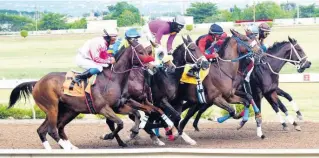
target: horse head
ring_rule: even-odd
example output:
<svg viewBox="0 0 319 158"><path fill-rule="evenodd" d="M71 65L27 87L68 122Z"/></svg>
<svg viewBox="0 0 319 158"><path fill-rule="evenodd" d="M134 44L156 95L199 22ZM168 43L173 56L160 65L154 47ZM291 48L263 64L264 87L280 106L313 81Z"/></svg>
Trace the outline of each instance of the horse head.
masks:
<svg viewBox="0 0 319 158"><path fill-rule="evenodd" d="M129 40L128 43L129 43L129 47L122 49L119 52L116 56L116 64L114 65L114 69L118 70L119 68L117 67L123 67L120 69L125 69L124 71L128 70L129 69L134 66L145 67L151 70L152 70L154 66L149 62L154 61L154 59L152 56L148 55L146 51L142 45L136 40Z"/></svg>
<svg viewBox="0 0 319 158"><path fill-rule="evenodd" d="M291 45L291 60L297 61L297 62L293 64L295 64L297 68L297 71L300 73L304 72L305 69L310 68L311 64L311 63L308 59L307 61L307 57L304 51L300 45L296 42L298 41L288 36L288 39Z"/></svg>
<svg viewBox="0 0 319 158"><path fill-rule="evenodd" d="M182 36L183 42L183 43L176 48L173 54L174 60L174 64L177 66L182 66L188 63L195 64L199 65L197 66L203 69L207 69L209 67L209 63L208 61L197 46L192 40L189 35L187 35L187 39L183 37Z"/></svg>

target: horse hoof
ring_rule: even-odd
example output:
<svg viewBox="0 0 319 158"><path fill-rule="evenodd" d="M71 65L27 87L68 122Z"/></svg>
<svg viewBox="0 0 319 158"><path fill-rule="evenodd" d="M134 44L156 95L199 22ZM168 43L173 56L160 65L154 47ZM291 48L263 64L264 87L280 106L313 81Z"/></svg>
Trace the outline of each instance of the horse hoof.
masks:
<svg viewBox="0 0 319 158"><path fill-rule="evenodd" d="M124 147L128 147L128 145L124 143L120 144L119 145L119 146Z"/></svg>
<svg viewBox="0 0 319 158"><path fill-rule="evenodd" d="M106 134L101 136L100 135L100 139L105 140L111 140L115 137L111 134Z"/></svg>
<svg viewBox="0 0 319 158"><path fill-rule="evenodd" d="M266 138L265 135L262 135L261 138L262 140Z"/></svg>
<svg viewBox="0 0 319 158"><path fill-rule="evenodd" d="M198 127L194 127L195 129L195 131L199 132L200 131Z"/></svg>
<svg viewBox="0 0 319 158"><path fill-rule="evenodd" d="M78 150L79 148L73 145L71 146L71 150Z"/></svg>
<svg viewBox="0 0 319 158"><path fill-rule="evenodd" d="M300 131L301 131L301 127L299 126L295 126L295 130Z"/></svg>
<svg viewBox="0 0 319 158"><path fill-rule="evenodd" d="M165 146L165 143L158 139L154 141L153 140L153 144L159 146Z"/></svg>
<svg viewBox="0 0 319 158"><path fill-rule="evenodd" d="M283 127L284 132L285 131L289 131L289 128L287 127Z"/></svg>
<svg viewBox="0 0 319 158"><path fill-rule="evenodd" d="M239 130L245 125L247 121L241 121L239 127L237 127L237 130Z"/></svg>
<svg viewBox="0 0 319 158"><path fill-rule="evenodd" d="M303 116L301 115L297 115L297 117L301 122L303 120Z"/></svg>

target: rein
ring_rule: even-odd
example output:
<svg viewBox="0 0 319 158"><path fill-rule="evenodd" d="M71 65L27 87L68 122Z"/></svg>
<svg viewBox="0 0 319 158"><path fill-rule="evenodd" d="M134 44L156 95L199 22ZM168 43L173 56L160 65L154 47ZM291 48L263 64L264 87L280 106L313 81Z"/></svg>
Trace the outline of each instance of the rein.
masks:
<svg viewBox="0 0 319 158"><path fill-rule="evenodd" d="M138 60L140 65L142 66L140 67L133 67L129 69L122 71L121 72L115 71L114 66L114 65L113 63L111 69L114 73L119 74L120 74L128 72L134 69L141 69L145 70L144 65L140 59L137 54L136 48L142 44L139 44L135 46L136 47L131 46L133 53L131 60L132 66L133 64L134 56L136 56Z"/></svg>
<svg viewBox="0 0 319 158"><path fill-rule="evenodd" d="M205 56L201 56L200 58L196 58L191 52L189 49L189 47L191 44L195 44L196 43L192 42L190 43L186 46L185 42L183 45L185 48L184 55L184 59L187 63L186 55L187 57L187 53L189 55L194 63L194 64L190 64L192 65L195 65L196 62L200 61L198 60L204 61L206 60ZM181 66L176 67L176 69L183 68L187 65L186 64Z"/></svg>
<svg viewBox="0 0 319 158"><path fill-rule="evenodd" d="M272 58L291 63L298 69L302 66L300 65L303 60L308 58L305 54L305 56L301 58L299 54L298 54L296 49L295 48L296 44L297 45L299 44L297 43L294 45L291 44L293 43L290 43L291 47L290 52L289 59L279 57L266 53L264 54L267 56L272 57ZM267 65L273 74L279 75L279 72L276 72L274 71L269 63L269 62L264 63L267 64ZM294 52L298 59L299 60L292 60L292 53Z"/></svg>
<svg viewBox="0 0 319 158"><path fill-rule="evenodd" d="M239 48L239 46L240 44L245 46L249 53L246 54L242 56L237 57L239 58L231 59L223 59L220 57L218 57L218 59L224 62L237 62L247 57L248 56L249 56L253 55L252 51L253 52L251 48L255 46L257 43L255 39L249 46L246 42L245 42L241 40L237 37L233 37L235 36L231 37L234 38L237 42L238 43L237 48L238 53L240 53Z"/></svg>

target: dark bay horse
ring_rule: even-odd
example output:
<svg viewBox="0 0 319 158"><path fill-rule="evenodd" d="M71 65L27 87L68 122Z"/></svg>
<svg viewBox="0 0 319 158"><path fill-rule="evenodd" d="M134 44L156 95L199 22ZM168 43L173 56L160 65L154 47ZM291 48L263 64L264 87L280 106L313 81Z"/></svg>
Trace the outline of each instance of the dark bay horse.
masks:
<svg viewBox="0 0 319 158"><path fill-rule="evenodd" d="M209 64L208 62L201 53L199 49L189 36L187 36L187 39L183 38L183 44L180 45L174 50L173 56L175 56L174 54L178 54L185 63L176 67L175 71L165 71L165 68L159 68L157 72L152 76L150 81L151 85L152 93L152 97L155 105L162 108L173 121L176 128L180 120L180 110L176 109L176 105L181 101L175 97L177 96L180 80L183 72L182 68L186 63L197 64L202 68ZM165 124L160 124L164 122L159 120L159 124L153 124L153 120L158 120L160 118L153 113L152 115L147 115L149 116L148 121L144 128L146 132L150 134L150 133L155 134L150 129L156 128L165 127ZM186 133L183 133L182 137L187 143L193 145L197 143L189 137ZM176 60L174 59L173 61L176 66ZM172 132L177 132L176 130Z"/></svg>
<svg viewBox="0 0 319 158"><path fill-rule="evenodd" d="M296 66L298 73L302 73L305 69L310 68L311 64L302 48L295 39L288 37L289 41L285 41L277 43L270 47L265 55L264 59L264 63L257 66L255 72L253 72L251 86L252 84L252 89L255 95L253 95L254 99L257 105L261 110L261 100L263 95L272 107L276 113L284 129L287 130L287 126L284 120L279 113L279 109L285 114L289 122L294 126L297 131L301 130L300 126L295 122L293 118L288 115L288 111L285 106L278 97L279 73L282 68L286 63L290 63Z"/></svg>
<svg viewBox="0 0 319 158"><path fill-rule="evenodd" d="M167 60L169 61L162 62L154 73L156 74L149 74L148 71L141 69L132 69L130 72L128 84L128 93L129 97L143 104L148 104L148 109L142 110L148 115L154 114L156 118L161 118L163 122L168 121L172 121L162 119L165 115L160 109L150 103L154 101L152 96L151 85L156 85L156 82L149 82L155 78L159 78L159 73L166 73L166 71L174 71L175 67L171 60ZM138 134L139 130L138 128L133 128L135 127L139 127L140 123L140 115L138 111L132 108L131 111L126 110L127 113L120 113L123 114L129 114L129 118L136 122L135 126L131 129L132 134L131 135L131 139L134 139L137 134ZM149 129L144 129L149 135L155 145L166 145L161 141L160 141L154 133ZM106 122L112 131L114 130L114 122L106 118ZM161 53L164 59L168 54L165 52L157 52L156 51L155 55L160 55L156 53ZM156 48L160 48L161 46L150 41L152 46ZM152 55L152 49L146 49L148 55ZM109 134L105 134L100 138L107 139ZM160 115L154 113L154 108L157 111L161 111ZM119 137L117 143L122 144L123 142ZM171 86L168 84L164 84L163 87L167 88ZM158 91L152 94L159 94L164 92ZM164 127L168 127L167 123ZM159 50L164 50L163 48Z"/></svg>
<svg viewBox="0 0 319 158"><path fill-rule="evenodd" d="M278 115L279 119L282 124L284 129L287 130L287 126L284 119L280 116L278 108L285 113L290 123L294 125L296 130L301 130L300 126L289 116L288 117L288 112L286 108L283 104L278 97L278 95L282 96L286 98L290 101L292 101L292 97L287 93L282 90L278 87L279 81L279 75L278 77L279 72L284 65L281 65L277 72L275 72L270 68L279 66L275 59L280 60L283 62L289 62L296 65L298 69L297 69L299 73L303 72L305 69L310 67L311 62L307 61L305 54L299 44L294 39L288 38L289 42L276 43L266 52L269 54L278 54L280 50L281 51L286 50L289 56L277 57L272 55L272 58L270 56L266 57L268 58L274 59L266 63L266 65L258 65L263 67L263 69L268 69L268 71L264 70L268 76L272 76L271 81L267 80L263 80L258 82L266 81L268 83L262 84L256 84L256 73L252 78L252 82L254 85L253 96L259 109L261 108L261 99L263 95L273 108ZM194 121L193 125L195 130L199 130L198 127L198 122L201 115L207 108L203 108L199 110L199 111ZM294 104L294 110L297 111L297 115L301 117L301 113L299 112L298 107ZM240 82L240 80L243 80L242 76L238 75L236 78L236 82ZM263 92L260 89L266 89L262 87L273 87ZM257 86L261 86L259 89ZM295 58L292 56L295 55ZM298 51L298 55L296 55Z"/></svg>
<svg viewBox="0 0 319 158"><path fill-rule="evenodd" d="M47 132L63 149L70 149L74 147L68 139L64 132L64 126L75 118L80 113L90 113L84 97L74 97L63 94L63 83L65 79L66 72L53 72L41 78L38 82L31 82L23 83L14 88L10 96L9 108L13 107L20 98L22 94L24 98L32 92L33 97L38 107L46 113L46 119L38 129L39 136L43 144L46 149L52 149L46 138ZM142 45L135 41L132 41L129 47L122 52L117 59L117 63L108 68L104 68L102 73L97 76L96 83L92 88L92 95L96 113L104 115L106 118L111 120L117 124L116 128L109 137L112 138L118 136L118 132L123 128L123 121L115 114L114 109L126 105L121 101L125 99L126 87L128 79L129 71L134 65L138 65L141 67L145 67L143 62L148 56ZM135 57L139 60L134 60ZM136 105L136 102L131 103Z"/></svg>
<svg viewBox="0 0 319 158"><path fill-rule="evenodd" d="M180 119L180 113L176 111L173 107L169 102L175 98L177 91L181 74L177 78L174 71L175 65L170 62L162 63L163 65L157 68L157 70L153 76L149 76L149 82L148 79L143 77L145 72L146 71L140 70L132 70L130 73L128 85L128 90L129 94L134 100L141 101L147 98L147 100L152 100L155 105L163 109L168 116L172 119L177 120L177 124ZM165 122L166 118L162 116L157 113L146 113L146 118L141 119L145 121L144 129L150 136L154 144L159 145L166 145L158 139L152 130L153 128L164 127L168 127L167 123ZM198 66L205 62L198 56L202 56L197 47L191 40L188 35L186 40L183 36L183 44L179 45L174 52L183 54L185 60L192 63L195 57ZM186 133L182 137L191 145L194 141L191 140ZM131 138L138 134L138 131L132 131ZM129 115L130 119L136 120L136 115ZM113 123L109 120L107 120L107 124L111 127ZM149 90L151 86L151 94L145 93L144 92ZM160 123L154 125L154 119L155 120ZM154 47L158 47L154 43L150 42ZM152 53L151 51L148 53Z"/></svg>
<svg viewBox="0 0 319 158"><path fill-rule="evenodd" d="M235 78L237 75L239 64L238 62L229 62L230 60L237 59L240 57L239 53L247 53L249 49L256 51L261 52L261 49L256 44L251 47L250 45L255 42L244 36L235 31L231 32L236 36L234 37L239 37L247 43L244 44L233 37L229 37L226 39L219 52L220 56L223 59L218 63L211 65L210 72L208 76L203 82L206 92L205 92L207 96L211 95L215 93L220 94L220 98L208 97L208 102L202 106L197 102L192 101L187 103L187 105L184 109L189 108L187 107L192 106L188 112L185 118L186 121L183 120L180 124L180 131L184 127L187 121L201 108L205 109L212 105L213 103L229 112L229 117L233 117L237 119L238 116L235 116L235 112L233 108L228 103L243 103L248 108L250 104L249 99L245 95L240 97L236 95L236 90L233 86ZM256 116L257 130L257 135L262 138L266 137L262 134L261 127L261 118L259 113L257 118ZM248 117L242 121L239 128L241 128L248 119ZM205 85L205 84L206 79L214 85ZM191 106L196 102L197 105ZM209 92L209 88L212 88Z"/></svg>

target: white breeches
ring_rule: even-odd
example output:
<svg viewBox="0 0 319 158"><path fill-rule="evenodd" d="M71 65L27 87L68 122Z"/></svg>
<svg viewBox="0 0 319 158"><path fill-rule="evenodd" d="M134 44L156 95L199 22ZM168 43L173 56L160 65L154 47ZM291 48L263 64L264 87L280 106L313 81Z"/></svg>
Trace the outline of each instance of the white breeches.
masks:
<svg viewBox="0 0 319 158"><path fill-rule="evenodd" d="M78 66L82 68L87 70L91 68L97 68L101 73L103 69L103 67L108 67L108 64L100 64L96 63L93 61L89 59L87 59L83 57L82 57L79 53L76 57L75 61Z"/></svg>

